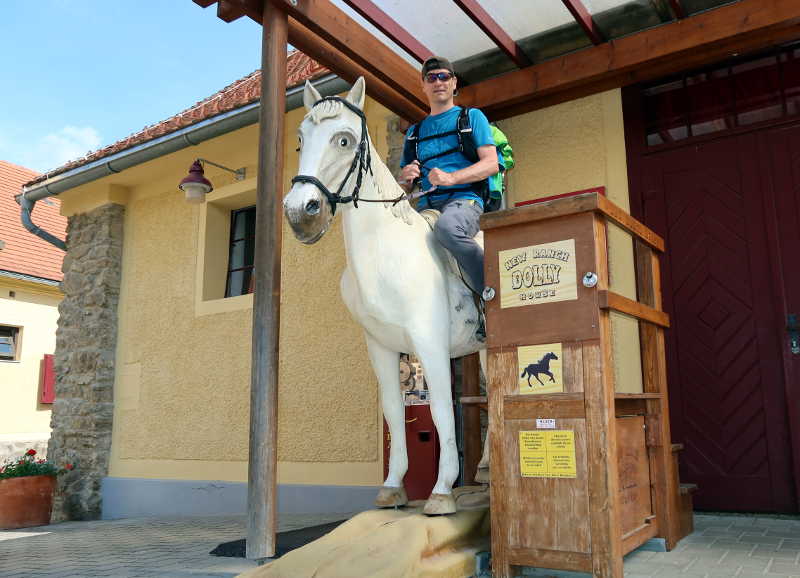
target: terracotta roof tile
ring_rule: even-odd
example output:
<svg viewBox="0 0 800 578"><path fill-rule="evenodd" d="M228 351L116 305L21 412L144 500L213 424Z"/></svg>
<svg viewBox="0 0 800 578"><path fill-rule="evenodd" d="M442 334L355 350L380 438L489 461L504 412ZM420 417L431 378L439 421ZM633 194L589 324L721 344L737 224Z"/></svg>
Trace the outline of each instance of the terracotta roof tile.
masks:
<svg viewBox="0 0 800 578"><path fill-rule="evenodd" d="M57 175L173 132L217 115L246 105L259 100L261 91L261 70L252 73L234 82L220 91L172 117L161 122L146 127L140 131L104 148L89 153L82 158L71 161L55 169L30 180L26 185L32 185ZM306 80L329 74L329 70L301 52L295 51L287 56L287 87L292 87Z"/></svg>
<svg viewBox="0 0 800 578"><path fill-rule="evenodd" d="M20 207L13 198L20 193L22 185L38 175L35 171L0 160L0 239L5 245L0 251L0 270L8 271L58 281L62 279L61 266L64 252L25 230L20 221ZM60 201L56 198L49 198L37 203L32 216L36 224L59 238L65 238L67 219L60 215Z"/></svg>

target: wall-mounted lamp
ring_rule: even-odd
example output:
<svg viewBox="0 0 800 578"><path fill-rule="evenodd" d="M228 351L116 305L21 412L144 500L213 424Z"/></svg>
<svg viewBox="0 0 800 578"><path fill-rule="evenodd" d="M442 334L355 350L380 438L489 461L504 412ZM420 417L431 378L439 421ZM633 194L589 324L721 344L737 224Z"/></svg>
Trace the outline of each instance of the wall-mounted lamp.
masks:
<svg viewBox="0 0 800 578"><path fill-rule="evenodd" d="M194 161L189 170L189 174L180 182L179 188L184 191L187 202L194 203L202 203L205 199L205 195L213 190L212 184L204 175L203 164L208 164L233 173L235 180L239 181L245 179L246 171L244 167L235 170L202 158L199 158Z"/></svg>

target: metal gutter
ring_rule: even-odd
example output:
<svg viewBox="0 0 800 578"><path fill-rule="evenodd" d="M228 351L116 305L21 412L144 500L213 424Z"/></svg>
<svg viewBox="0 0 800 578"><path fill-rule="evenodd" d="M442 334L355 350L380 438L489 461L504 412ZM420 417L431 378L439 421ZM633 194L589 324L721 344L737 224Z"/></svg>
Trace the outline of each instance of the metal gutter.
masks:
<svg viewBox="0 0 800 578"><path fill-rule="evenodd" d="M256 123L259 119L260 102L255 102L215 116L200 122L81 166L25 188L16 198L21 207L21 222L27 230L61 249L66 250L64 242L35 225L31 219L31 213L37 201L50 196L54 196L87 183L125 170L132 167ZM333 95L344 91L350 87L345 81L334 74L330 74L315 82L315 86L323 96ZM286 91L286 111L301 107L304 85L298 85Z"/></svg>

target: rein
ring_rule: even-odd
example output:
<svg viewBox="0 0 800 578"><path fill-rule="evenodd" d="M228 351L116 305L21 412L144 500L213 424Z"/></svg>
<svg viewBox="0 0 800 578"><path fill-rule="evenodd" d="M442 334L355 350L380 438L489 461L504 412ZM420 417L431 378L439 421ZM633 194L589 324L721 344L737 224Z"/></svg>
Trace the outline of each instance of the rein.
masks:
<svg viewBox="0 0 800 578"><path fill-rule="evenodd" d="M406 198L413 199L413 195L409 196L404 193L395 199L361 199L359 194L364 174L368 172L372 175L371 158L368 141L368 137L365 114L357 107L345 99L335 96L329 96L321 99L314 103L313 107L325 101L333 101L340 102L355 114L360 117L362 128L361 138L352 162L344 178L334 194L315 176L298 174L291 180L291 184L300 183L310 183L317 187L326 197L332 208L332 214L335 215L337 204L346 204L352 202L357 209L359 202L388 203L396 204ZM344 188L354 171L356 175L356 183L352 193L346 196L341 195Z"/></svg>

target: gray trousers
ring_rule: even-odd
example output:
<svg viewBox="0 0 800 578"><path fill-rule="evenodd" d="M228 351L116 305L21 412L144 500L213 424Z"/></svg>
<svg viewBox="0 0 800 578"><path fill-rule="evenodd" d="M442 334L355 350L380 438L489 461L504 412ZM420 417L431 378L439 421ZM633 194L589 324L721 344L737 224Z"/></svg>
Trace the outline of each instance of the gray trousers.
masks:
<svg viewBox="0 0 800 578"><path fill-rule="evenodd" d="M474 239L479 230L479 219L483 211L479 203L464 199L449 201L437 209L442 213L434 228L434 234L438 241L452 253L464 273L465 279L476 293L480 295L484 287L484 278L483 269L484 257L483 250Z"/></svg>

